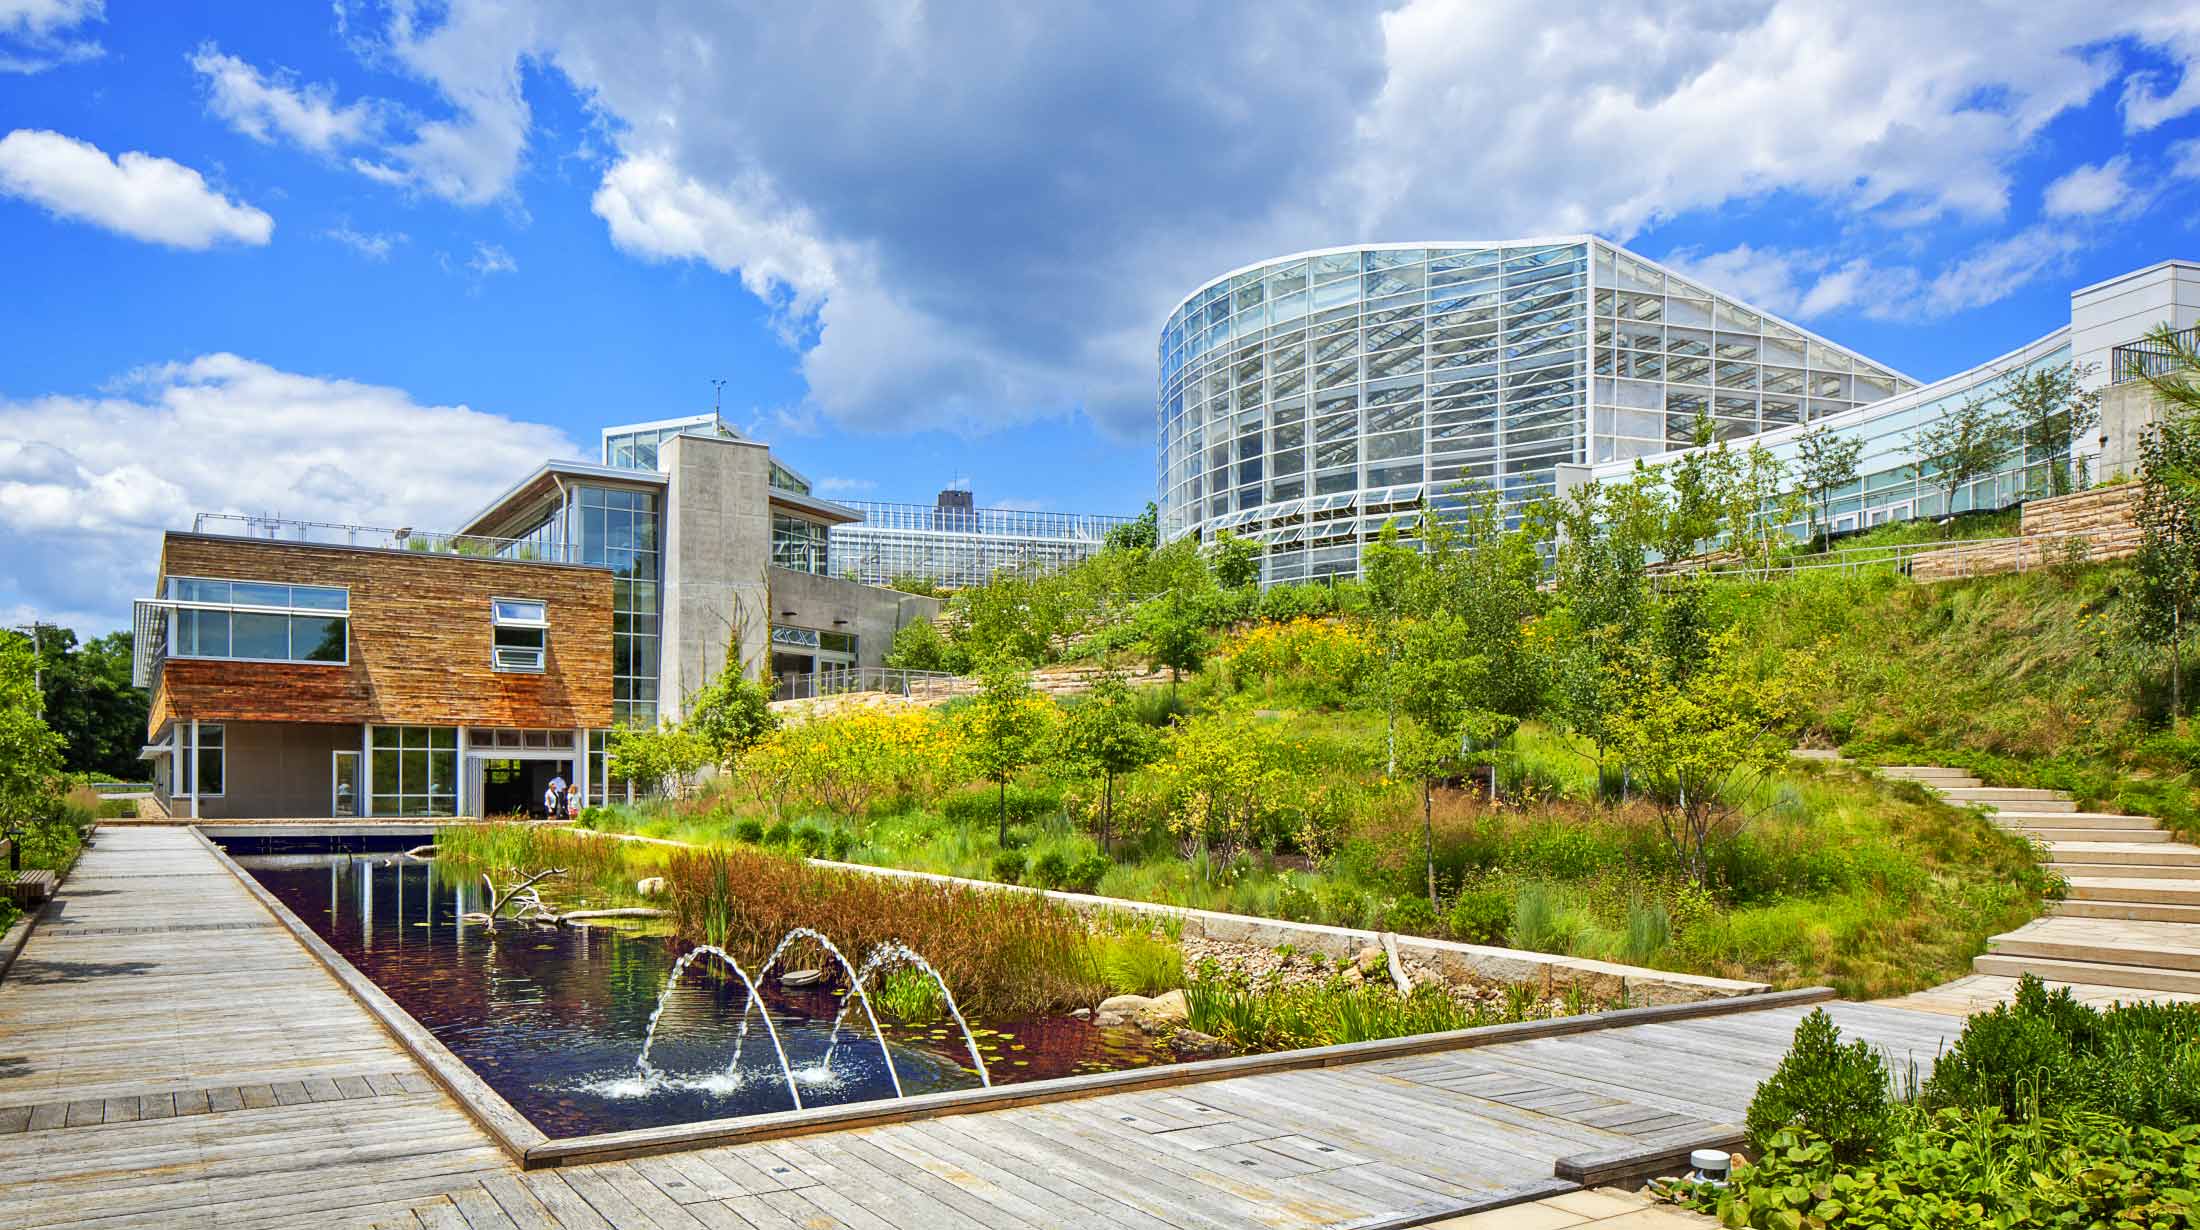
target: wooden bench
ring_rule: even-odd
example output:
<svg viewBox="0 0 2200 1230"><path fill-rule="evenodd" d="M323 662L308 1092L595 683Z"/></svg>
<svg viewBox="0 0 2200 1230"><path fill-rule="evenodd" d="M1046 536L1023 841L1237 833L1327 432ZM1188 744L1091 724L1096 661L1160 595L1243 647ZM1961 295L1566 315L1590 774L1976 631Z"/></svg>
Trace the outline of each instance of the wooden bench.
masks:
<svg viewBox="0 0 2200 1230"><path fill-rule="evenodd" d="M12 882L0 885L16 905L27 908L43 901L52 896L57 886L55 872L40 869L15 872Z"/></svg>

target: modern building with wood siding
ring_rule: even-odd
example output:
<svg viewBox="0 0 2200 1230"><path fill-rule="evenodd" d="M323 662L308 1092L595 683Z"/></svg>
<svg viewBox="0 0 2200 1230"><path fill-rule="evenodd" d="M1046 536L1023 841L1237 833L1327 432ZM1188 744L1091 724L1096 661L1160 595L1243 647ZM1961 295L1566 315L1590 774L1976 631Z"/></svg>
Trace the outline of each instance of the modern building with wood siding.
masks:
<svg viewBox="0 0 2200 1230"><path fill-rule="evenodd" d="M210 513L164 539L154 595L135 604L136 681L153 692L148 734L156 796L174 815L205 819L478 816L540 809L545 785L561 776L581 803L609 797L605 744L612 727L678 719L690 697L735 656L751 676L879 664L900 626L938 614L938 601L826 576L827 533L858 514L809 494L807 483L768 451L705 417L645 425L648 449L634 448L631 428L607 431L604 463L551 461L503 492L454 532L352 527Z"/></svg>

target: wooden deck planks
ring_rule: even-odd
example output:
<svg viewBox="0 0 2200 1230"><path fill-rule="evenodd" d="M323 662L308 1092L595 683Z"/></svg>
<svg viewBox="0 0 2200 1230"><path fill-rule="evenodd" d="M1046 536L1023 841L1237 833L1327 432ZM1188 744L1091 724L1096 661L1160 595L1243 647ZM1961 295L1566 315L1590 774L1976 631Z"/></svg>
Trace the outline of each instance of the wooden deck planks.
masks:
<svg viewBox="0 0 2200 1230"><path fill-rule="evenodd" d="M0 1230L50 1226L397 1226L426 1230L866 1230L1122 1228L1141 1230L1340 1226L1439 1214L1497 1192L1549 1183L1555 1157L1618 1147L1646 1133L1739 1119L1751 1092L1784 1051L1802 1009L1782 1009L1224 1080L523 1174L284 930L184 832L147 827L103 832L0 992ZM1927 1063L1958 1024L1948 1017L1874 1005L1830 1005L1844 1031Z"/></svg>

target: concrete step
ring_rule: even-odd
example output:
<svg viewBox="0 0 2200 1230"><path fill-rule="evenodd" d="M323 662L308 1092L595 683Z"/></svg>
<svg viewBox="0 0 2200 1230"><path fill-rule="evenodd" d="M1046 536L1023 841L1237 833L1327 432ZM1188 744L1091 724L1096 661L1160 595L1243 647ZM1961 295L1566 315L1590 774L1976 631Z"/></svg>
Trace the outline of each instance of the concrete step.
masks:
<svg viewBox="0 0 2200 1230"><path fill-rule="evenodd" d="M2015 977L2030 973L2044 980L2128 988L2138 990L2200 993L2200 972L2153 968L2099 962L2011 956L1991 953L1974 958L1973 971L1980 974Z"/></svg>
<svg viewBox="0 0 2200 1230"><path fill-rule="evenodd" d="M2157 829L2084 828L2023 825L2000 823L1998 826L2008 831L2050 843L2067 842L2093 842L2097 841L2144 844L2166 844L2175 841L2174 835Z"/></svg>
<svg viewBox="0 0 2200 1230"><path fill-rule="evenodd" d="M2045 789L1985 786L1971 787L1951 787L1942 789L1942 793L1953 800L1999 804L2013 807L2021 803L2067 803L2072 800L2063 792ZM2042 810L2056 810L2051 807Z"/></svg>
<svg viewBox="0 0 2200 1230"><path fill-rule="evenodd" d="M2144 921L2187 924L2200 927L2200 904L2186 905L2098 900L2073 900L2052 903L2049 916L2122 921Z"/></svg>
<svg viewBox="0 0 2200 1230"><path fill-rule="evenodd" d="M2076 814L2079 808L2073 801L2029 798L2006 800L1989 797L1968 797L1965 791L1944 791L1940 794L1944 801L1959 806L1982 806L1994 810L1997 814L2016 813L2028 815L2061 814Z"/></svg>
<svg viewBox="0 0 2200 1230"><path fill-rule="evenodd" d="M2068 875L2069 900L2084 902L2106 901L2111 902L2200 906L2200 883L2185 879L2100 877Z"/></svg>
<svg viewBox="0 0 2200 1230"><path fill-rule="evenodd" d="M2071 811L2050 812L2014 809L1998 809L1992 817L1998 822L2006 823L2033 824L2049 827L2114 829L2139 827L2154 828L2159 824L2153 817L2107 813Z"/></svg>
<svg viewBox="0 0 2200 1230"><path fill-rule="evenodd" d="M1896 768L1880 770L1882 776L1894 780L1909 781L1938 788L1975 788L1982 785L1981 780L1961 770L1950 770L1943 772L1925 773L1915 770Z"/></svg>
<svg viewBox="0 0 2200 1230"><path fill-rule="evenodd" d="M2091 839L2049 843L2049 858L2058 863L2119 864L2156 866L2166 868L2200 868L2200 848L2174 843L2121 842Z"/></svg>
<svg viewBox="0 0 2200 1230"><path fill-rule="evenodd" d="M2132 880L2159 880L2167 882L2200 882L2200 867L2188 866L2054 860L2047 865L2066 878L2073 880L2081 878Z"/></svg>
<svg viewBox="0 0 2200 1230"><path fill-rule="evenodd" d="M1992 937L1987 944L1992 955L2089 962L2191 972L2200 971L2200 928L2187 924L2144 921L2112 921L2062 917L2038 919L2012 932Z"/></svg>
<svg viewBox="0 0 2200 1230"><path fill-rule="evenodd" d="M1923 765L1895 765L1882 767L1878 770L1882 775L1917 780L1954 776L1968 776L1968 771L1958 767Z"/></svg>

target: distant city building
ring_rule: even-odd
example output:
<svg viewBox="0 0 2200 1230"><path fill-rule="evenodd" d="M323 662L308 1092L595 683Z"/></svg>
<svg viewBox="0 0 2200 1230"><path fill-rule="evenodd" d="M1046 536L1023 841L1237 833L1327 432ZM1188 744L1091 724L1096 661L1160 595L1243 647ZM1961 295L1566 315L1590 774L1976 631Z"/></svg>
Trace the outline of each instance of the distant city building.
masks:
<svg viewBox="0 0 2200 1230"><path fill-rule="evenodd" d="M972 491L956 488L940 492L934 506L870 501L844 501L844 506L861 515L860 521L832 526L830 572L836 577L884 586L899 581L925 581L947 589L981 585L1000 569L1051 572L1094 555L1104 546L1107 532L1133 518L976 507Z"/></svg>

